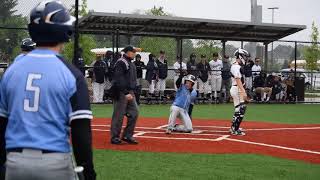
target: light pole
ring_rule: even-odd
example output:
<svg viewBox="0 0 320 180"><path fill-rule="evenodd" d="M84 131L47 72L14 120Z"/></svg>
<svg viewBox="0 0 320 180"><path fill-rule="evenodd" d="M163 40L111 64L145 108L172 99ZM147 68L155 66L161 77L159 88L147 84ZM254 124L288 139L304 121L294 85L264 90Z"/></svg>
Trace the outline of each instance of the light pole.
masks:
<svg viewBox="0 0 320 180"><path fill-rule="evenodd" d="M272 7L268 8L268 9L272 10L272 25L274 22L274 10L276 10L280 8L278 7ZM271 44L272 51L271 52L271 60L270 64L273 65L273 41Z"/></svg>

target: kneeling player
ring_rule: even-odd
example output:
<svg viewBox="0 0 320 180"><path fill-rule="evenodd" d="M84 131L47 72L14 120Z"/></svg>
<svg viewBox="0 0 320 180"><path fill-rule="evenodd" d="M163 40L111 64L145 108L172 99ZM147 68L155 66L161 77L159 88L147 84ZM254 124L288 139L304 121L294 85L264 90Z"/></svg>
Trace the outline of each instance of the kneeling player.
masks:
<svg viewBox="0 0 320 180"><path fill-rule="evenodd" d="M232 64L231 69L232 82L232 86L230 90L230 93L233 99L235 109L231 127L230 131L232 135L245 135L245 133L240 129L240 125L244 117L246 110L246 106L245 102L247 99L247 95L243 85L243 80L241 72L241 66L245 65L246 61L250 57L249 53L245 50L239 48L235 53L236 61Z"/></svg>
<svg viewBox="0 0 320 180"><path fill-rule="evenodd" d="M196 90L193 87L196 80L195 76L191 75L187 75L184 80L184 84L182 84L182 80L183 76L180 76L176 82L176 85L178 89L176 95L175 99L171 107L170 111L171 111L168 124L168 127L166 131L166 134L171 134L172 131L183 132L189 133L193 131L191 119L188 113L191 102L196 98L197 94ZM176 125L176 118L179 116L183 124L181 125Z"/></svg>

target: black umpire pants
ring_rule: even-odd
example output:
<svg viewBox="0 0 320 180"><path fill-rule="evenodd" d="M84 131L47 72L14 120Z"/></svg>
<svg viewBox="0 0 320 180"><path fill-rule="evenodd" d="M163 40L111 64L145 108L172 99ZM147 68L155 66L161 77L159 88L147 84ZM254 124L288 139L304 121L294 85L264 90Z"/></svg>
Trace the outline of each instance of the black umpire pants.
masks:
<svg viewBox="0 0 320 180"><path fill-rule="evenodd" d="M123 120L124 116L127 116L127 124L124 130L122 137L130 138L133 136L136 123L138 116L138 106L135 97L130 101L128 101L123 93L120 93L119 98L115 100L113 104L114 108L113 115L112 114L111 133L111 140L118 138L120 138L121 131L123 123Z"/></svg>

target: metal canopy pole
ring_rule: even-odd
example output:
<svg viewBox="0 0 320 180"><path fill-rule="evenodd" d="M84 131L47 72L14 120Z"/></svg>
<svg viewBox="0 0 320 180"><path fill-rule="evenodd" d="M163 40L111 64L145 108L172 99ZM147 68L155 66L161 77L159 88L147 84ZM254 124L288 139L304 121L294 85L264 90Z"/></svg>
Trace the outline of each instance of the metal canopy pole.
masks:
<svg viewBox="0 0 320 180"><path fill-rule="evenodd" d="M77 68L79 64L78 60L79 61L78 53L77 52L79 48L79 29L78 22L79 16L78 18L79 6L79 0L75 0L75 19L76 17L75 25L74 42L74 47L73 51L74 49L73 56L73 63Z"/></svg>
<svg viewBox="0 0 320 180"><path fill-rule="evenodd" d="M176 56L180 56L180 41L181 43L180 39L181 38L176 38Z"/></svg>
<svg viewBox="0 0 320 180"><path fill-rule="evenodd" d="M116 52L118 55L119 51L119 39L120 41L119 34L119 29L117 29L116 32Z"/></svg>
<svg viewBox="0 0 320 180"><path fill-rule="evenodd" d="M222 42L222 53L223 59L225 56L225 52L226 48L225 50L226 41L224 40L220 41Z"/></svg>
<svg viewBox="0 0 320 180"><path fill-rule="evenodd" d="M243 50L243 41L241 41L241 47Z"/></svg>
<svg viewBox="0 0 320 180"><path fill-rule="evenodd" d="M264 63L264 69L266 72L267 74L268 68L268 43L264 43L265 47L264 54L265 54Z"/></svg>
<svg viewBox="0 0 320 180"><path fill-rule="evenodd" d="M183 61L182 56L182 39L177 37L176 40L176 55L180 57L181 61L182 62ZM180 71L182 71L182 63L180 65Z"/></svg>
<svg viewBox="0 0 320 180"><path fill-rule="evenodd" d="M128 45L131 45L131 38L132 36L131 35L127 35L127 39Z"/></svg>
<svg viewBox="0 0 320 180"><path fill-rule="evenodd" d="M115 46L115 34L113 31L112 36L112 47L113 61L115 58L115 48L114 50Z"/></svg>
<svg viewBox="0 0 320 180"><path fill-rule="evenodd" d="M179 46L180 50L180 56L182 59L183 53L183 39L180 39L180 48Z"/></svg>
<svg viewBox="0 0 320 180"><path fill-rule="evenodd" d="M297 99L296 86L297 72L297 42L295 42L295 46L294 53L295 62L294 65L295 63L294 72L294 100L296 103Z"/></svg>

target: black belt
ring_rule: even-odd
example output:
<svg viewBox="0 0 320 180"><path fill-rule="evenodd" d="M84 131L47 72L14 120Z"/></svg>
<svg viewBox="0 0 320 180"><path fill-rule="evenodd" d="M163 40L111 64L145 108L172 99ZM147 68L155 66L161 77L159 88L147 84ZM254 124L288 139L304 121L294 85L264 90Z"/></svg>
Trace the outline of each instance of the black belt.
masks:
<svg viewBox="0 0 320 180"><path fill-rule="evenodd" d="M7 149L8 154L10 152L15 152L22 153L24 149L27 149L25 148L10 148L12 149ZM52 153L57 153L57 151L45 150L40 150L38 151L42 151L43 154ZM39 149L34 149L37 150Z"/></svg>

